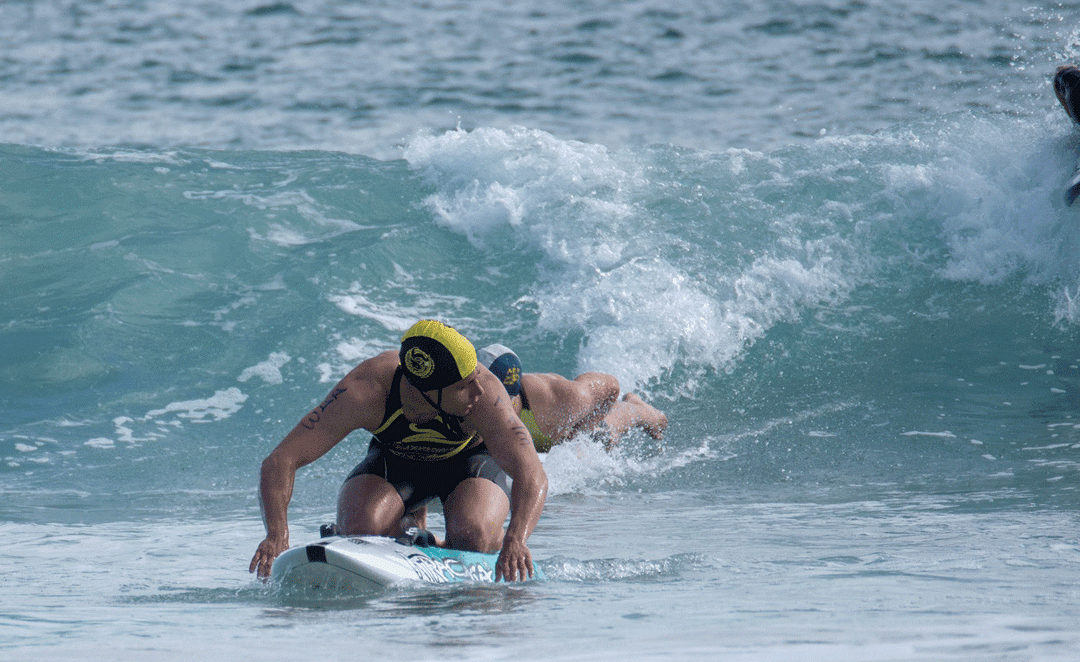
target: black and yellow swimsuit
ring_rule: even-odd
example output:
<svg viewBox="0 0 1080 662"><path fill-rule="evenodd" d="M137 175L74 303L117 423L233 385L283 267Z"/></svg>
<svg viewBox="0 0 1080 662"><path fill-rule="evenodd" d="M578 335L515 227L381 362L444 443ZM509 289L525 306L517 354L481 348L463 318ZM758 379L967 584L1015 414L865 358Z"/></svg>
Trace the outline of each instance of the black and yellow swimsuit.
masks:
<svg viewBox="0 0 1080 662"><path fill-rule="evenodd" d="M491 457L483 443L468 448L476 434L465 434L461 427L461 419L441 414L432 420L421 424L410 423L405 417L402 407L400 389L402 370L400 366L395 373L381 424L373 433L367 456L350 473L346 481L362 474L377 475L392 484L397 490L409 512L436 497L445 499L461 481L471 477L484 478L496 483L509 495L508 477Z"/></svg>
<svg viewBox="0 0 1080 662"><path fill-rule="evenodd" d="M410 423L405 417L402 405L400 387L403 369L399 366L394 376L391 390L387 399L384 416L381 425L373 432L375 440L396 456L415 461L436 461L448 459L464 450L474 438L474 434L466 435L461 428L462 419L448 415L440 414L430 421L419 424Z"/></svg>

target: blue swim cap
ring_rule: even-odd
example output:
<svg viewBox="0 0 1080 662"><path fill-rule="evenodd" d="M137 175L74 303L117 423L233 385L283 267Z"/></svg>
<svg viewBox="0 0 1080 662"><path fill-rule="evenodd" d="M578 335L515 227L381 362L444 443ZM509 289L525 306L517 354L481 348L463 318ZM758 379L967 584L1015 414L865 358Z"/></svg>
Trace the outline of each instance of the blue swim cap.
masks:
<svg viewBox="0 0 1080 662"><path fill-rule="evenodd" d="M492 344L476 351L477 362L487 367L497 377L501 380L508 394L512 397L517 396L521 390L522 365L517 355L510 349L500 344Z"/></svg>

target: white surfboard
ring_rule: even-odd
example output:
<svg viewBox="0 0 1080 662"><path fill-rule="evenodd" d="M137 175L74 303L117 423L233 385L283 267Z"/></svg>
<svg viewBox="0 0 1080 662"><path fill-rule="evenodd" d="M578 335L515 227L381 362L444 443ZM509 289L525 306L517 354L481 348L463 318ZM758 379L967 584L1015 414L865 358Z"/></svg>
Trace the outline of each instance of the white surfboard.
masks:
<svg viewBox="0 0 1080 662"><path fill-rule="evenodd" d="M440 584L464 582L494 582L497 555L434 547L417 546L382 536L330 536L308 544L292 548L281 554L272 564L271 580L289 590L298 590L305 593L340 593L361 592L413 582L423 582ZM543 576L537 567L535 579Z"/></svg>

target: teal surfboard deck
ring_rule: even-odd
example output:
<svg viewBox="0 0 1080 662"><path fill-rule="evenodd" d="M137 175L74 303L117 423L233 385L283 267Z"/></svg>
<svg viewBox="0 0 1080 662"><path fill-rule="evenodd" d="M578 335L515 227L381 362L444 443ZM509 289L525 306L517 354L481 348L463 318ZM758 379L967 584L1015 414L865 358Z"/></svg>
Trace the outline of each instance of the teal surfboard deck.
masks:
<svg viewBox="0 0 1080 662"><path fill-rule="evenodd" d="M270 579L284 588L309 592L343 593L372 590L416 582L436 584L494 582L498 555L434 547L416 546L405 541L379 536L329 536L308 544L289 549L274 560ZM534 580L542 578L540 569L536 567Z"/></svg>

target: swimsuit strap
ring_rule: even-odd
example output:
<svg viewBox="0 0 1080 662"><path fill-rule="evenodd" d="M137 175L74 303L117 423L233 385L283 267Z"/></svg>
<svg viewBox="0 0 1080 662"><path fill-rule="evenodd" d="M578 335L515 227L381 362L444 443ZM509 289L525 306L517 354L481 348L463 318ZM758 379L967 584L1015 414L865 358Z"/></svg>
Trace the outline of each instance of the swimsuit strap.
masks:
<svg viewBox="0 0 1080 662"><path fill-rule="evenodd" d="M394 374L392 381L391 389L386 400L384 410L384 416L380 424L380 427L385 424L396 411L402 409L402 405L400 389L400 383L403 373L403 368L399 365Z"/></svg>

